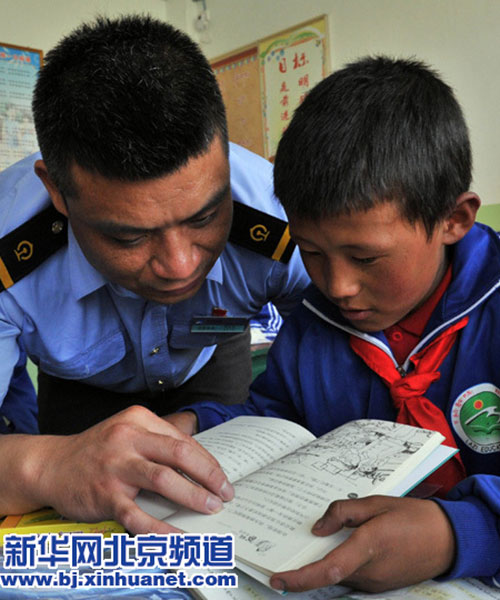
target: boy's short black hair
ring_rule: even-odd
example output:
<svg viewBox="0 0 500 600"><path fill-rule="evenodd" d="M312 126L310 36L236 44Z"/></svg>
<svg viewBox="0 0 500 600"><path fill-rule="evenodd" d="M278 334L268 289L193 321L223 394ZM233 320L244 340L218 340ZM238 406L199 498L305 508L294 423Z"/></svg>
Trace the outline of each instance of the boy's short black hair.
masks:
<svg viewBox="0 0 500 600"><path fill-rule="evenodd" d="M400 205L402 213L410 223L422 222L429 236L437 223L450 214L459 195L468 190L471 182L471 153L467 127L460 107L451 89L427 66L415 60L399 60L381 56L363 58L334 73L314 87L297 110L279 144L275 161L275 192L288 214L313 220L354 211L367 210L382 201L394 201Z"/></svg>
<svg viewBox="0 0 500 600"><path fill-rule="evenodd" d="M183 166L189 159L205 152L216 134L220 135L227 154L227 131L224 105L216 79L206 59L199 48L188 36L166 23L147 16L132 15L115 19L100 17L94 22L82 25L62 40L47 55L34 92L33 111L39 145L50 175L61 191L75 193L69 169L73 161L83 168L109 178L132 181L144 180L168 174Z"/></svg>

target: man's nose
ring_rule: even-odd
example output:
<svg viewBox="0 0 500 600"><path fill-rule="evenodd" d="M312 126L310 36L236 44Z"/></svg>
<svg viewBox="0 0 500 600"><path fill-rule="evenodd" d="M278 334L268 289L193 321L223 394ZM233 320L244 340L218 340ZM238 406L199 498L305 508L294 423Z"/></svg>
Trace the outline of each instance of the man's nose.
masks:
<svg viewBox="0 0 500 600"><path fill-rule="evenodd" d="M177 231L169 231L162 234L155 245L154 253L150 261L152 271L158 277L164 279L181 280L185 280L190 278L196 270L199 265L200 259L196 245L192 244L191 240L181 232Z"/></svg>

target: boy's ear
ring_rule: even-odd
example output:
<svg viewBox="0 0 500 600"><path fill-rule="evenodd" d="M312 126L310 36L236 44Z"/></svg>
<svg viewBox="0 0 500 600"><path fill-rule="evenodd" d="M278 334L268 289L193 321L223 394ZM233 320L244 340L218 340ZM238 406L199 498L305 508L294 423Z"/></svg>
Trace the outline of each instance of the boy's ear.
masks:
<svg viewBox="0 0 500 600"><path fill-rule="evenodd" d="M458 197L454 208L450 216L445 220L444 225L443 240L445 244L451 245L461 240L466 235L473 225L475 221L477 212L481 203L480 198L474 192L465 192Z"/></svg>
<svg viewBox="0 0 500 600"><path fill-rule="evenodd" d="M40 178L51 198L53 204L57 211L68 217L68 213L66 203L62 195L50 176L44 161L38 159L35 163L34 168L36 175Z"/></svg>

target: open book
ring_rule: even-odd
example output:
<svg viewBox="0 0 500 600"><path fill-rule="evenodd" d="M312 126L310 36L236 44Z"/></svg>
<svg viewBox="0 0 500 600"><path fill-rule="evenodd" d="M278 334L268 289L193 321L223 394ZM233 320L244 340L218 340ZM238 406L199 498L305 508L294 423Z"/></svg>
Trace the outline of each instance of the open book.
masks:
<svg viewBox="0 0 500 600"><path fill-rule="evenodd" d="M236 555L239 567L265 583L272 573L300 567L321 557L349 536L347 529L326 538L315 537L310 529L334 499L362 497L375 494L404 495L457 451L441 445L444 438L440 433L386 421L374 420L360 420L351 422L318 438L299 425L289 421L267 417L242 416L196 435L196 439L217 458L228 477L235 486L235 498L216 515L205 515L178 507L153 494L142 493L136 500L143 510L187 532L234 534Z"/></svg>

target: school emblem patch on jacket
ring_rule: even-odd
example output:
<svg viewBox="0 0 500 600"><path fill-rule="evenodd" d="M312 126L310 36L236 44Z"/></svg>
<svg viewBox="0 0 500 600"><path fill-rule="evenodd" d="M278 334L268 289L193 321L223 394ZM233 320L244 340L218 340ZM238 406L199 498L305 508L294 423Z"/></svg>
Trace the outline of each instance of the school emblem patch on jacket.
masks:
<svg viewBox="0 0 500 600"><path fill-rule="evenodd" d="M467 446L478 453L485 454L500 451L500 389L489 383L483 383L472 387L461 394L454 402L451 413L453 426L460 437Z"/></svg>

